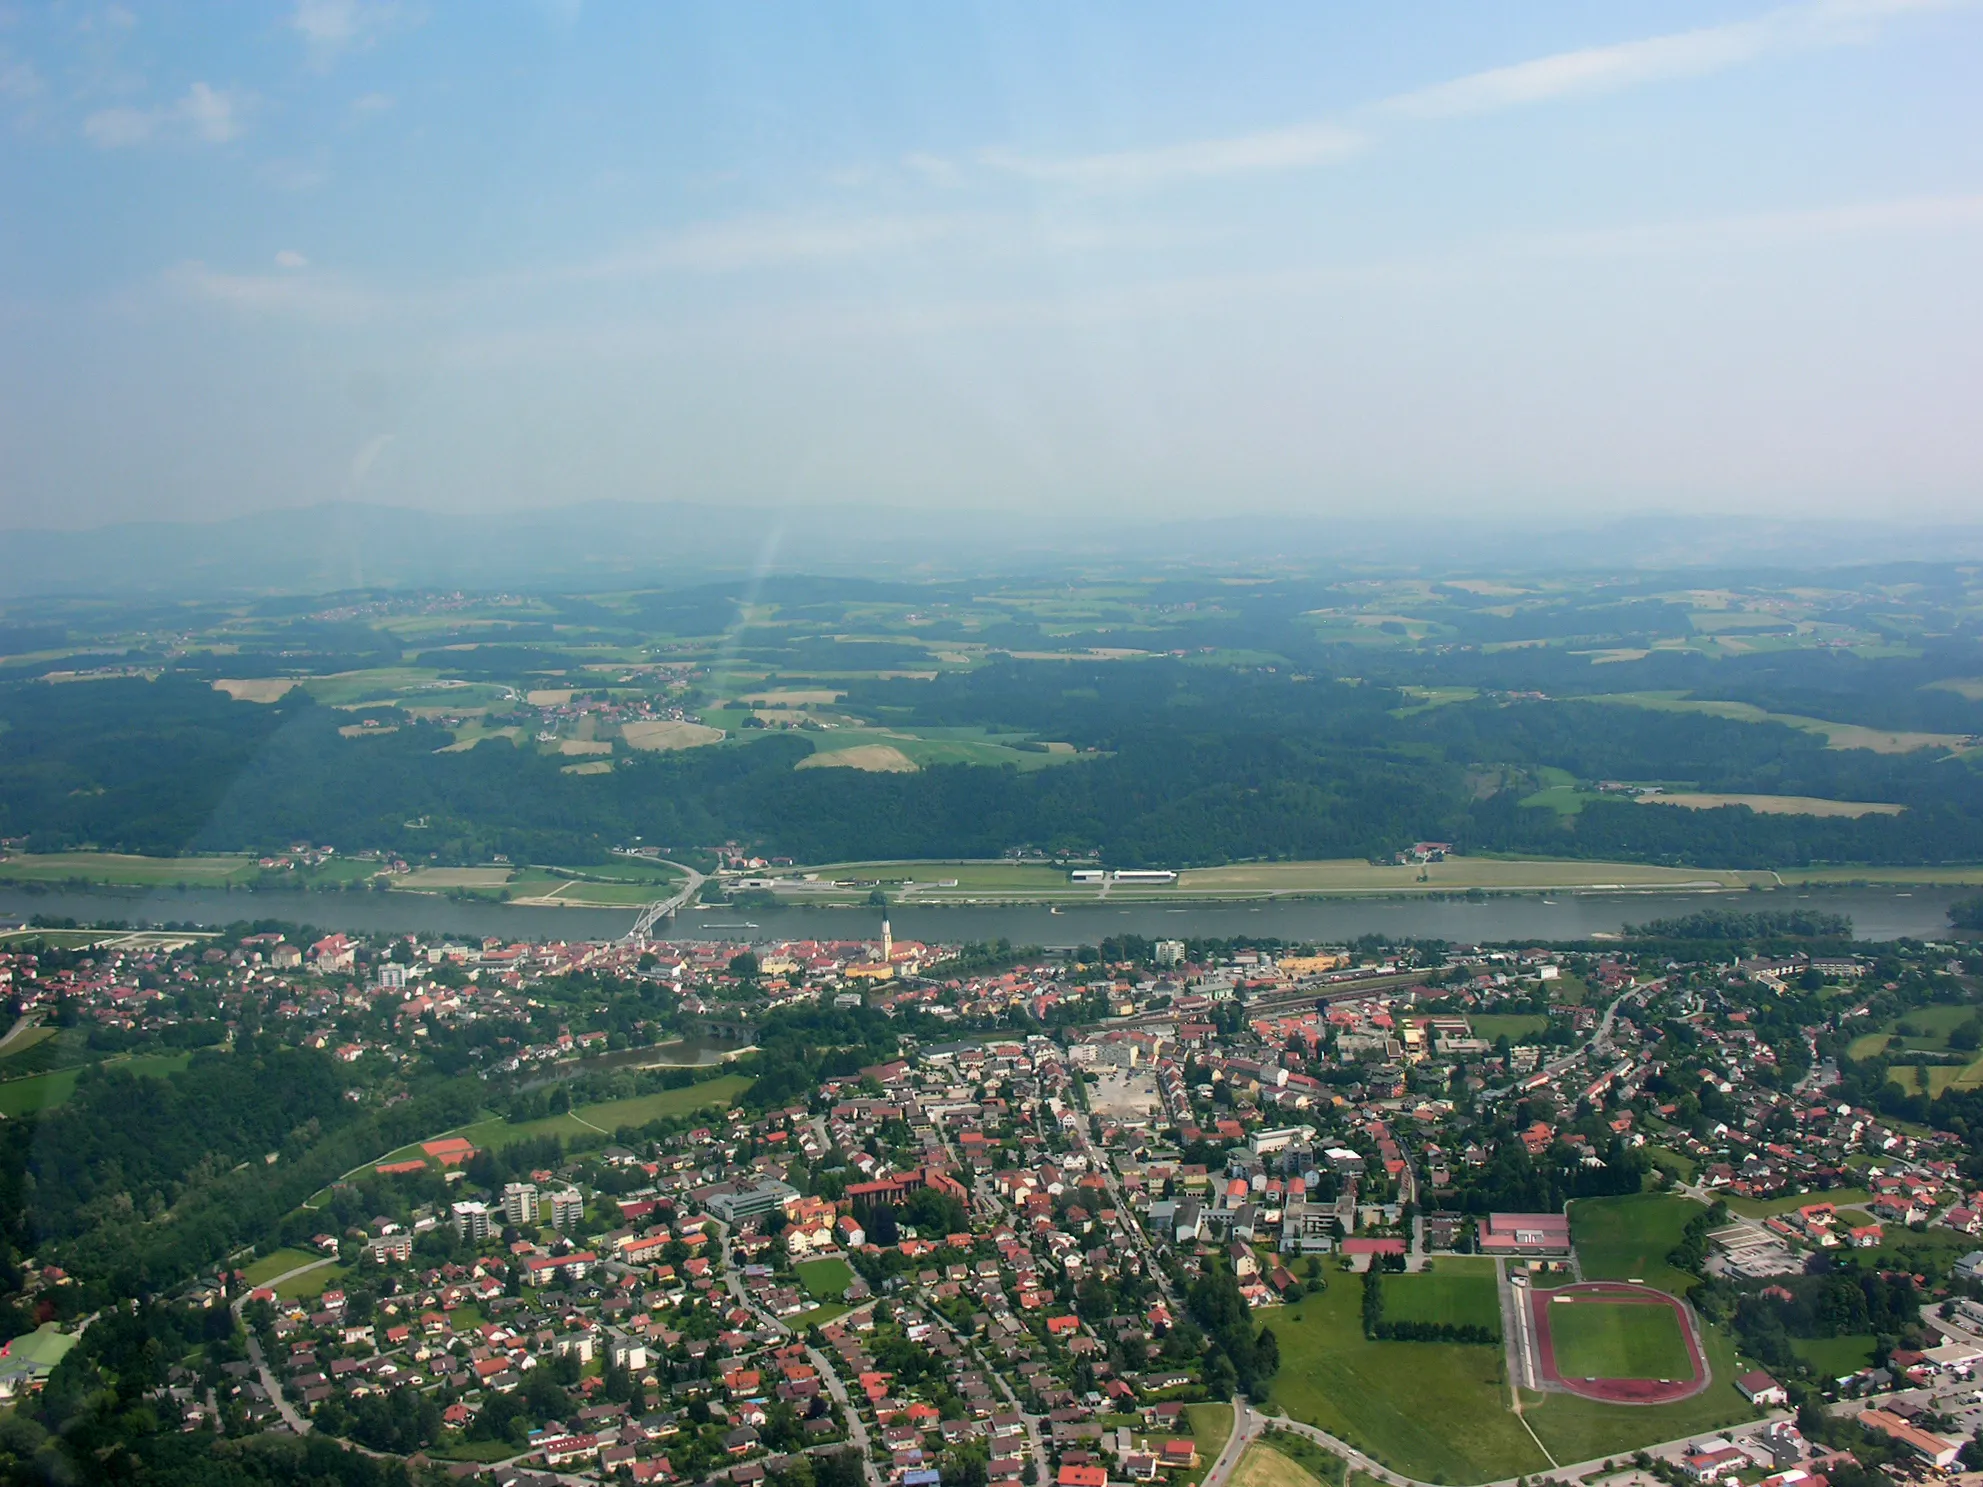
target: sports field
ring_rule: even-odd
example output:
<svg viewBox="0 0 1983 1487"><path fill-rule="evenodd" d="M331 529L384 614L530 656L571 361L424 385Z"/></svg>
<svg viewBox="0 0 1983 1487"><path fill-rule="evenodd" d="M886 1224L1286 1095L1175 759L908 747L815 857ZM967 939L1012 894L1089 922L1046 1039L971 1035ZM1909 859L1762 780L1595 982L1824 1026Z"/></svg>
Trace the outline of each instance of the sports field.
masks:
<svg viewBox="0 0 1983 1487"><path fill-rule="evenodd" d="M1565 1378L1669 1380L1691 1377L1692 1365L1679 1322L1671 1307L1631 1302L1615 1302L1572 1297L1549 1303L1550 1328L1558 1370Z"/></svg>
<svg viewBox="0 0 1983 1487"><path fill-rule="evenodd" d="M1442 1257L1434 1261L1434 1272L1386 1277L1383 1286L1385 1320L1482 1326L1499 1333L1500 1315L1492 1260L1452 1259Z"/></svg>

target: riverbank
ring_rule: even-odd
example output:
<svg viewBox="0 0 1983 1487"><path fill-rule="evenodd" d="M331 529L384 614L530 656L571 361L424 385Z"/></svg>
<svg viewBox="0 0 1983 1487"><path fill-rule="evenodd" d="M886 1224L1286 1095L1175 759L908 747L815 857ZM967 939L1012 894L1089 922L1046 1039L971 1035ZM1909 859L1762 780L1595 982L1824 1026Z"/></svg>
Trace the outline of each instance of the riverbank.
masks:
<svg viewBox="0 0 1983 1487"><path fill-rule="evenodd" d="M1711 907L1739 910L1803 907L1849 916L1862 940L1948 938L1948 905L1972 890L1959 887L1788 887L1770 892L1640 890L1371 896L1198 903L1095 900L1069 905L892 903L889 912L896 939L955 945L1000 940L1061 950L1133 933L1153 939L1251 938L1303 943L1343 943L1364 934L1465 943L1560 942L1615 937L1626 925ZM284 896L221 890L27 890L0 884L0 923L40 916L86 924L221 926L246 920L268 919L358 934L416 933L477 939L601 941L625 937L634 923L634 910L527 906L406 894L359 892ZM879 937L880 914L861 906L777 905L697 905L656 923L649 935L656 940L743 943Z"/></svg>

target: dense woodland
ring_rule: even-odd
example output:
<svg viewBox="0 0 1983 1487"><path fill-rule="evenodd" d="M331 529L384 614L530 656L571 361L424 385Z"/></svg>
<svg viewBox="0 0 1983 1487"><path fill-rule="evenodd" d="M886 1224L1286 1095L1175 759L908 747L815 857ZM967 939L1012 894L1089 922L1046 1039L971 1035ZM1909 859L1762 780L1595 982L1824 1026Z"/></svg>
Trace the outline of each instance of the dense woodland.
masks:
<svg viewBox="0 0 1983 1487"><path fill-rule="evenodd" d="M1971 861L1983 856L1983 777L1972 760L1925 750L1902 755L1825 748L1822 737L1792 727L1588 702L1487 696L1428 709L1377 680L1158 659L1129 664L1005 661L935 679L856 682L848 702L883 722L905 727L984 726L1064 740L1086 752L1073 763L1029 773L982 766L940 766L893 776L793 768L814 746L805 733L783 732L724 747L629 758L607 776L572 777L552 758L496 740L466 753L438 753L451 736L423 722L355 740L337 733L350 716L294 692L273 706L229 700L198 673L52 687L31 679L0 683L0 832L43 850L88 845L146 853L277 848L302 839L474 862L500 851L515 859L584 863L634 835L684 848L733 839L800 860L997 855L1015 847L1098 852L1119 865L1194 865L1255 858L1382 857L1417 839L1451 840L1466 849L1730 867ZM1574 815L1518 804L1548 766L1588 779L1679 780L1705 791L1812 795L1903 804L1905 812L1856 818L1757 814L1742 806L1698 810L1595 798ZM1983 705L1937 691L1936 721L1983 728ZM1863 662L1821 658L1863 679Z"/></svg>

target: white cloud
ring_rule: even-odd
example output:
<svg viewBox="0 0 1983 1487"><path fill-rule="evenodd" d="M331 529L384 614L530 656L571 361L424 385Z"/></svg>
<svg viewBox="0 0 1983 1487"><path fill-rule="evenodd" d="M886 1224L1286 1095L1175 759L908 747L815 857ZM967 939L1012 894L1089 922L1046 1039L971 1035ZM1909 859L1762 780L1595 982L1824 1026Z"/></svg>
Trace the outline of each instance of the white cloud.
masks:
<svg viewBox="0 0 1983 1487"><path fill-rule="evenodd" d="M906 168L929 184L946 188L953 188L963 184L963 175L956 162L937 156L920 152L913 152L904 156L902 162Z"/></svg>
<svg viewBox="0 0 1983 1487"><path fill-rule="evenodd" d="M43 80L32 64L25 61L14 62L0 57L0 98L17 103L26 103L40 96L44 91Z"/></svg>
<svg viewBox="0 0 1983 1487"><path fill-rule="evenodd" d="M1613 92L1645 84L1708 75L1782 51L1863 43L1875 37L1884 21L1909 13L1947 8L1956 0L1821 0L1817 3L1784 7L1750 19L1609 45L1574 50L1480 72L1394 97L1378 105L1376 111L1418 118L1460 117L1562 99Z"/></svg>
<svg viewBox="0 0 1983 1487"><path fill-rule="evenodd" d="M312 66L326 70L347 52L366 49L409 17L401 6L388 0L296 0L290 23L306 42Z"/></svg>
<svg viewBox="0 0 1983 1487"><path fill-rule="evenodd" d="M612 278L675 270L728 272L789 263L841 259L913 249L965 233L971 225L969 218L945 216L877 216L815 219L759 218L695 225L659 236L642 246L554 276L564 278Z"/></svg>
<svg viewBox="0 0 1983 1487"><path fill-rule="evenodd" d="M306 268L310 265L307 257L298 251L286 249L276 253L274 261L278 267L294 271Z"/></svg>
<svg viewBox="0 0 1983 1487"><path fill-rule="evenodd" d="M1364 120L1454 118L1715 73L1783 51L1861 44L1875 39L1886 22L1909 14L1953 8L1970 0L1812 0L1732 23L1556 54L1469 75L1385 99L1362 111ZM1365 133L1344 123L1317 121L1243 135L1086 156L1032 157L997 148L980 153L983 164L1043 183L1098 189L1143 189L1185 182L1310 168L1353 154L1367 142Z"/></svg>
<svg viewBox="0 0 1983 1487"><path fill-rule="evenodd" d="M204 82L194 82L178 101L162 108L142 109L125 106L96 111L84 119L83 135L102 149L138 146L155 138L182 138L210 144L226 143L239 137L245 128L245 116L253 97L233 90L216 89Z"/></svg>
<svg viewBox="0 0 1983 1487"><path fill-rule="evenodd" d="M179 295L246 314L305 320L325 324L348 323L368 318L383 306L382 298L370 290L319 274L301 272L292 268L282 274L235 274L213 269L194 260L171 269L163 277L166 286Z"/></svg>
<svg viewBox="0 0 1983 1487"><path fill-rule="evenodd" d="M361 115L369 115L387 112L396 105L393 97L384 93L374 92L362 95L352 100L350 107L353 113Z"/></svg>
<svg viewBox="0 0 1983 1487"><path fill-rule="evenodd" d="M1213 179L1303 168L1341 159L1363 146L1361 134L1333 123L1314 123L1234 137L1143 149L1065 158L1028 157L1001 150L986 150L980 158L991 167L1046 183L1097 189L1136 189L1202 179Z"/></svg>
<svg viewBox="0 0 1983 1487"><path fill-rule="evenodd" d="M1579 231L1529 235L1509 240L1510 245L1529 252L1570 257L1691 252L1793 240L1983 228L1983 195L1938 195Z"/></svg>

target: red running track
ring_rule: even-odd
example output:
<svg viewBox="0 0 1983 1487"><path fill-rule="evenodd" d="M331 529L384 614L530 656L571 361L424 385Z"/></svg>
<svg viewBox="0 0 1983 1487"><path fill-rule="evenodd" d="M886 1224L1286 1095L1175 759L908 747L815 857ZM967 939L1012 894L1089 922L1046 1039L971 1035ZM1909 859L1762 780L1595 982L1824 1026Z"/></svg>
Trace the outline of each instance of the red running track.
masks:
<svg viewBox="0 0 1983 1487"><path fill-rule="evenodd" d="M1538 1373L1544 1387L1612 1404L1645 1405L1664 1404L1686 1399L1706 1389L1711 1376L1692 1319L1683 1302L1652 1287L1621 1282L1600 1281L1582 1283L1553 1290L1529 1290L1529 1301L1537 1345ZM1666 1382L1653 1379L1601 1379L1565 1378L1557 1370L1549 1321L1551 1298L1559 1296L1596 1299L1614 1302L1666 1306L1673 1310L1687 1346L1694 1377Z"/></svg>

